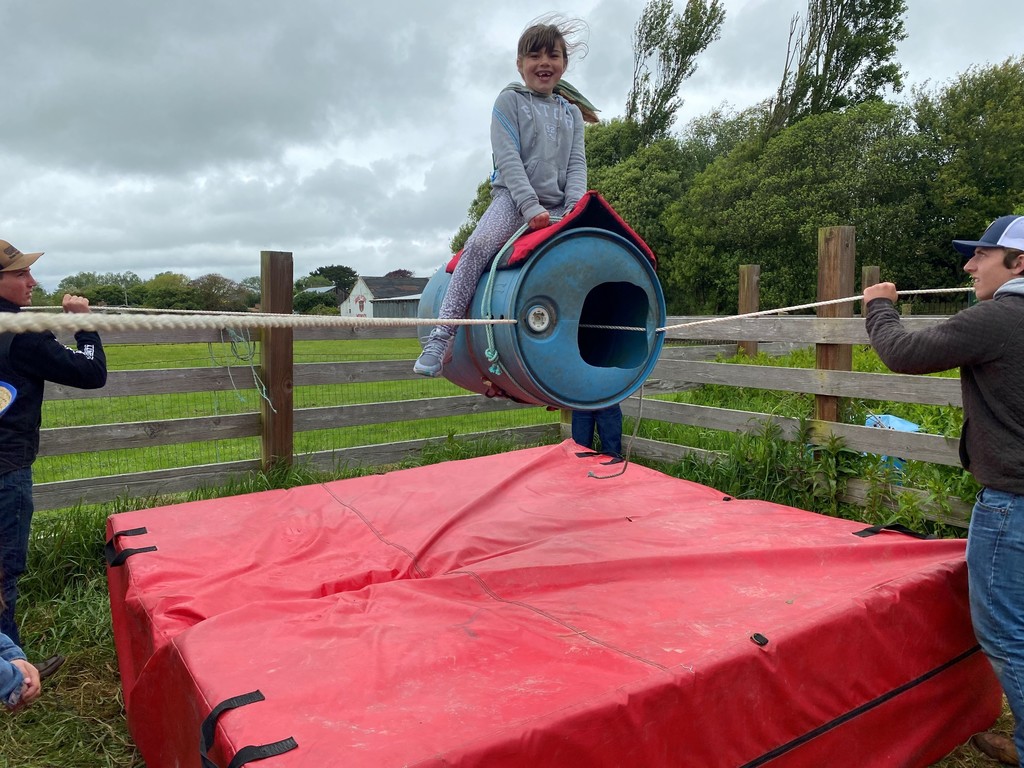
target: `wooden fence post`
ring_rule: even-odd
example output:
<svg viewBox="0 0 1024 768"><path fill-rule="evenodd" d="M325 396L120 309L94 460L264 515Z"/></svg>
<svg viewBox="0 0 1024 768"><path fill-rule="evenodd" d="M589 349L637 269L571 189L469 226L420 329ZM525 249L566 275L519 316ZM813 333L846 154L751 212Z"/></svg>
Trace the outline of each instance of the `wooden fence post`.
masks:
<svg viewBox="0 0 1024 768"><path fill-rule="evenodd" d="M261 378L266 390L265 398L261 399L262 431L261 455L264 472L276 466L292 466L294 440L293 387L293 330L289 328L263 328L261 332ZM261 304L263 312L292 315L293 310L293 269L292 252L261 251Z"/></svg>
<svg viewBox="0 0 1024 768"><path fill-rule="evenodd" d="M868 287L878 284L880 281L880 267L876 266L863 266L861 272L861 294ZM858 302L858 311L862 316L865 310L862 302Z"/></svg>
<svg viewBox="0 0 1024 768"><path fill-rule="evenodd" d="M561 408L559 413L560 435L560 439L562 440L566 439L566 431L571 435L572 409Z"/></svg>
<svg viewBox="0 0 1024 768"><path fill-rule="evenodd" d="M818 302L853 296L855 269L855 228L851 226L820 227L818 235ZM852 345L816 344L816 369L847 371L852 370ZM839 421L839 398L831 395L816 395L814 418L820 420ZM852 301L817 307L817 316L823 318L853 317Z"/></svg>
<svg viewBox="0 0 1024 768"><path fill-rule="evenodd" d="M739 295L738 314L744 314L759 311L759 289L760 265L739 265ZM749 357L755 357L758 352L758 340L741 340L737 349Z"/></svg>

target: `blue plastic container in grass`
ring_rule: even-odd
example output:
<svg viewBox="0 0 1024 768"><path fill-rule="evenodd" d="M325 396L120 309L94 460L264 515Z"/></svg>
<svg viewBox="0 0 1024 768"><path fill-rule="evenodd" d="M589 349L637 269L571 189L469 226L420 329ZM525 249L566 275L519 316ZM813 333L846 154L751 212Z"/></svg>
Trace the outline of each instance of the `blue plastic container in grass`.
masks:
<svg viewBox="0 0 1024 768"><path fill-rule="evenodd" d="M517 319L516 325L459 326L450 360L441 373L453 383L472 392L503 395L520 402L577 410L599 409L617 403L637 390L653 370L663 345L666 310L664 296L651 261L629 239L604 229L585 227L563 231L543 243L523 263L484 272L469 310L468 318ZM441 269L429 281L421 297L418 317L435 319L452 275ZM428 334L432 326L420 327L421 336Z"/></svg>
<svg viewBox="0 0 1024 768"><path fill-rule="evenodd" d="M865 422L865 426L899 430L905 432L918 432L920 428L919 425L899 417L888 414L870 414ZM882 456L880 460L890 466L899 473L902 474L905 465L903 460L899 458L886 456Z"/></svg>

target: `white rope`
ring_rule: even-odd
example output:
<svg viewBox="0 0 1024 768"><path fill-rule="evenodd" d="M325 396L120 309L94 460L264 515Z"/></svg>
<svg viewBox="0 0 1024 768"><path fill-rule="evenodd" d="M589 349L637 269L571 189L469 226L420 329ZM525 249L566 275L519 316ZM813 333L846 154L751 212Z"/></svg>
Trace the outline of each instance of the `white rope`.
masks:
<svg viewBox="0 0 1024 768"><path fill-rule="evenodd" d="M211 312L192 310L155 310L144 308L94 308L99 311L80 313L45 314L41 312L0 313L0 332L52 331L179 330L238 328L349 328L404 327L435 325L440 320L425 318L378 318L295 315L243 312ZM794 311L863 300L863 295L849 297L741 314L706 319L657 328L658 333L699 325L785 313ZM444 319L445 324L460 326L493 325L516 325L516 319ZM898 296L963 292L972 291L970 287L897 291ZM645 327L581 324L580 328L647 332ZM116 312L143 313L133 317L123 314L105 314L106 309ZM59 307L27 308L39 310L59 310Z"/></svg>
<svg viewBox="0 0 1024 768"><path fill-rule="evenodd" d="M799 310L831 305L860 301L864 299L863 294L850 297L828 300L776 309L753 312L684 323L657 329L657 333L675 329L719 322L785 313ZM959 288L927 289L897 291L898 296L925 294L935 294L974 291L973 287L963 287Z"/></svg>
<svg viewBox="0 0 1024 768"><path fill-rule="evenodd" d="M782 314L800 310L864 300L862 295L855 296L772 309L687 322L655 329L656 333L694 326L764 316ZM928 289L897 291L898 296L925 294L935 294L974 291L973 287L962 287L958 288ZM579 328L644 332L646 327L588 324L580 324Z"/></svg>
<svg viewBox="0 0 1024 768"><path fill-rule="evenodd" d="M16 313L0 312L0 332L43 331L47 330L72 332L80 330L103 331L130 330L181 330L237 328L342 328L406 327L437 324L437 319L413 318L357 318L328 316L249 313L201 313L185 316L164 313L157 315L135 316L104 314L99 312L79 313L64 313L57 315L24 312ZM515 325L517 320L446 319L444 323L454 325Z"/></svg>

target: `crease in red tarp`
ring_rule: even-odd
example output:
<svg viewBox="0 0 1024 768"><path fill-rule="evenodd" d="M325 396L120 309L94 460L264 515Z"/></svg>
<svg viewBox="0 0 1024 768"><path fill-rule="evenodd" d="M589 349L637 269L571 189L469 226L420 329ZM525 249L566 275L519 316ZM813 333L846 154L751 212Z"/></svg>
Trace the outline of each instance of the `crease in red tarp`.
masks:
<svg viewBox="0 0 1024 768"><path fill-rule="evenodd" d="M657 263L654 253L646 243L596 190L588 190L570 213L558 221L544 228L527 231L515 241L511 249L502 257L498 269L515 267L528 258L537 248L560 232L582 227L602 229L620 235L635 245L656 269ZM449 261L446 268L447 273L453 272L462 254L461 249Z"/></svg>

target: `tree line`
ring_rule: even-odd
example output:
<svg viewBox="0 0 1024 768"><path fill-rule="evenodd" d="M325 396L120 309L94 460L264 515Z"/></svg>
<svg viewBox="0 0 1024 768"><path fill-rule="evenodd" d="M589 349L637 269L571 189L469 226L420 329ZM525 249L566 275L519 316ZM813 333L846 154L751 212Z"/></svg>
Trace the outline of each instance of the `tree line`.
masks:
<svg viewBox="0 0 1024 768"><path fill-rule="evenodd" d="M63 278L51 294L39 285L33 291L33 306L59 306L64 294L69 293L84 296L95 306L210 311L246 311L258 308L261 297L261 277L253 276L237 282L218 274L209 274L196 278L173 272L161 272L146 281L131 271L116 273L80 272ZM340 301L348 296L359 277L355 270L345 265L328 265L319 267L294 282L293 311L303 314L337 315ZM405 278L414 276L409 269L394 269L383 277ZM309 289L332 287L328 293Z"/></svg>
<svg viewBox="0 0 1024 768"><path fill-rule="evenodd" d="M260 301L260 277L250 277L238 282L217 274L208 274L194 279L180 273L162 272L145 281L133 271L101 273L84 271L64 277L52 292L48 292L40 285L33 290L33 306L60 305L62 296L67 293L85 296L94 306L124 306L163 309L232 311L245 311Z"/></svg>
<svg viewBox="0 0 1024 768"><path fill-rule="evenodd" d="M904 38L905 0L809 0L806 13L791 20L788 47L778 89L756 104L741 108L724 105L672 131L683 82L695 69L697 56L716 39L725 16L720 0L689 0L680 14L669 0L651 0L634 29L634 81L624 116L585 128L590 187L599 191L653 249L671 314L731 313L737 310L739 264L761 265L761 307L786 306L812 302L817 290L817 229L835 225L855 225L858 266L879 265L883 277L906 289L962 286L962 262L949 245L952 238L975 237L998 215L1024 211L1024 57L1013 57L999 64L973 67L946 84L920 88L898 102L904 75L896 59L897 43ZM466 222L451 241L453 251L460 247L490 200L487 182L479 185Z"/></svg>
<svg viewBox="0 0 1024 768"><path fill-rule="evenodd" d="M235 281L218 274L207 274L194 279L178 272L162 272L145 281L132 271L101 273L84 271L63 278L51 294L40 285L33 290L33 306L58 306L66 293L85 296L94 306L127 307L205 311L247 311L258 307L261 296L261 280L258 275ZM339 301L345 298L359 277L353 268L342 265L320 266L294 283L293 305L295 311L307 314L337 314ZM334 290L325 294L307 289L331 286ZM393 270L392 276L409 275L408 270Z"/></svg>

